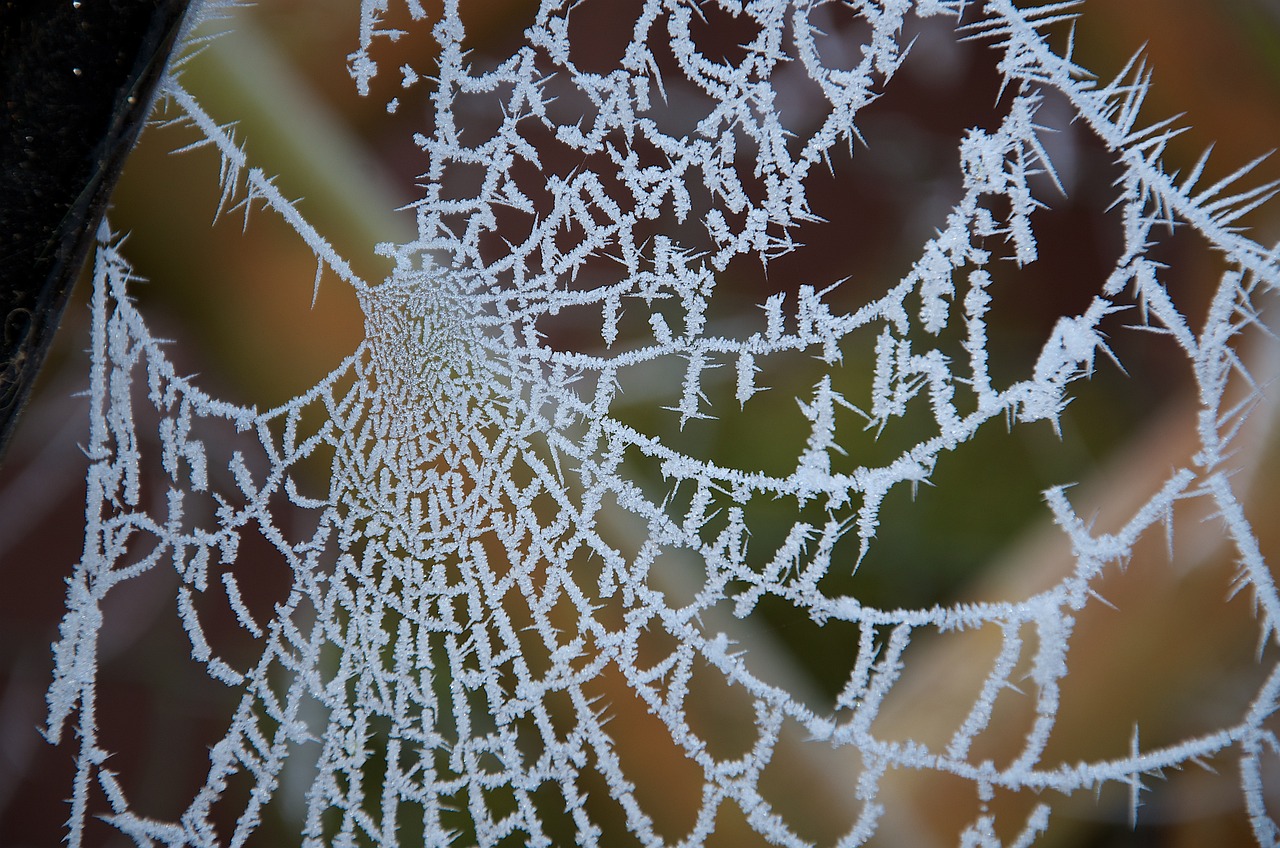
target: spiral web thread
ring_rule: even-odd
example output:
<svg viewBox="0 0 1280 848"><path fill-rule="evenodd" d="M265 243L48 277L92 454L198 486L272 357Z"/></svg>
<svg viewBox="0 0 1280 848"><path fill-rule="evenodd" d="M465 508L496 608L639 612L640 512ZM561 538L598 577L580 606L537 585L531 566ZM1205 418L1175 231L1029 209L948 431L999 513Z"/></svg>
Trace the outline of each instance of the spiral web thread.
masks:
<svg viewBox="0 0 1280 848"><path fill-rule="evenodd" d="M567 24L583 5L544 1L522 47L487 71L470 67L457 0L435 21L413 0L402 11L434 30L439 68L379 68L375 61L387 1L365 0L352 72L364 94L379 74L398 73L406 93L430 87L435 129L417 138L426 163L414 241L381 247L397 270L378 286L361 281L175 78L165 94L221 153L225 203L242 193L282 215L322 262L358 291L368 338L327 380L267 413L220 402L177 373L128 296L131 268L104 230L94 269L91 460L84 556L71 577L49 700L49 738L80 747L68 836L79 846L88 817L100 815L141 845L252 845L288 787L302 787L301 844L703 844L734 809L744 828L777 845L809 844L803 827L762 789L762 775L785 748L821 747L843 757L844 846L872 841L887 808L886 775L931 770L956 776L985 801L998 791L1075 793L1118 782L1138 792L1144 776L1232 751L1258 844L1280 840L1265 804L1263 757L1277 745L1266 725L1280 691L1274 660L1244 712L1219 729L1163 747L1064 765L1042 757L1053 733L1076 613L1098 600L1093 587L1186 499L1207 500L1239 563L1237 589L1253 595L1260 644L1274 641L1280 597L1233 480L1232 441L1262 393L1245 366L1240 339L1259 322L1255 303L1278 284L1277 255L1231 226L1271 191L1234 188L1247 169L1213 185L1166 172L1160 158L1176 127L1138 123L1149 80L1139 62L1101 83L1058 44L1073 4L719 1L752 34L736 60L702 53L695 31L704 3L645 0L611 71L580 70ZM885 610L825 589L829 573L852 574L872 546L885 496L923 481L982 429L1058 422L1076 384L1111 354L1101 327L1110 314L1134 305L1148 329L1172 338L1196 376L1198 445L1113 533L1095 533L1060 486L1045 493L1049 512L1073 548L1074 569L1048 590L1010 601ZM711 321L719 274L740 255L768 261L802 247L791 234L812 218L805 184L837 151L859 142L858 113L891 86L906 53L905 21L948 19L997 50L1004 88L999 125L957 141L963 194L903 277L850 312L819 281L761 302L755 326ZM133 806L96 731L95 686L104 599L142 573L173 569L177 612L198 664L239 699L199 790L180 819L162 822ZM1114 269L1083 312L1064 315L1012 382L991 377L986 332L996 265L1036 269L1038 188L1058 181L1035 116L1052 92L1116 159L1124 246ZM760 416L773 364L798 351L825 371L799 400L809 433L788 471L769 474L668 445L628 417L624 386L660 368L681 427L707 417ZM916 635L998 630L1003 647L946 746L882 738L873 726L904 670L904 653ZM818 621L856 623L847 682L834 702L800 695L726 631L774 597ZM1227 263L1199 331L1161 281L1166 271L1148 254L1172 224L1195 230ZM695 774L691 816L677 833L661 819L622 729L638 714ZM243 601L237 554L248 536L265 538L290 576L288 597L264 613ZM1001 699L1029 697L1036 706L1018 755L1004 764L970 757ZM752 718L731 756L707 740L694 693L710 679ZM956 837L962 845L1031 844L1050 824L1047 801L1013 824L985 812ZM868 466L842 448L855 432L891 433L903 418L924 414L932 426L890 461ZM219 603L233 612L252 659L223 657L202 626L202 611ZM835 377L852 339L874 337L869 393L852 397ZM822 93L805 133L783 123L776 104L799 73ZM751 537L752 504L785 503L796 515L781 544L764 551ZM564 315L598 339L575 349L545 329ZM305 495L296 468L319 457L330 474L326 490ZM501 118L487 134L466 126L479 101ZM859 38L838 65L823 64L839 32ZM584 167L544 164L555 146ZM163 468L154 492L144 478L148 461Z"/></svg>

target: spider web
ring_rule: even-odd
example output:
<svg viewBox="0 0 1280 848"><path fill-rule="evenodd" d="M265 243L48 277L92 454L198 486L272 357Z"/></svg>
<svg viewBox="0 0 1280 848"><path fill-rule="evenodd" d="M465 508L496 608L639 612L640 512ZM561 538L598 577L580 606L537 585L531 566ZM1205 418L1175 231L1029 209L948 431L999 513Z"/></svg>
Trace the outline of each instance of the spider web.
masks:
<svg viewBox="0 0 1280 848"><path fill-rule="evenodd" d="M1070 3L826 2L648 0L625 7L627 40L594 46L575 21L608 2L543 3L518 50L484 67L473 65L457 0L438 14L366 0L351 69L362 94L395 75L391 112L429 103L415 239L378 247L396 269L378 285L361 280L175 77L164 95L221 155L224 205L259 203L281 214L323 265L358 292L367 338L325 381L268 412L220 401L177 371L128 294L133 273L115 236L102 231L94 271L88 526L55 653L46 734L78 749L68 840L78 846L95 815L142 845L242 845L269 838L272 816L289 821L302 844L705 844L715 836L797 846L817 840L801 794L833 809L829 843L855 846L892 833L898 775L944 773L978 804L954 839L965 845L1031 845L1049 826L1051 804L1040 798L1008 822L991 805L998 794L1089 793L1115 783L1138 800L1146 776L1230 753L1258 844L1280 840L1265 804L1264 762L1280 680L1271 652L1280 599L1242 498L1238 469L1245 413L1270 414L1243 343L1278 278L1276 256L1233 225L1272 192L1236 186L1249 169L1201 186L1204 160L1189 174L1169 174L1161 161L1177 127L1138 120L1150 78L1138 59L1105 83L1073 61ZM1071 549L1070 567L1044 587L1011 599L894 608L848 592L848 578L871 561L886 499L924 483L983 432L1059 426L1077 385L1116 358L1107 334L1121 315L1170 341L1196 379L1195 444L1104 532L1076 511L1066 479L1044 493L1049 514ZM1238 565L1234 589L1253 597L1262 677L1234 716L1169 744L1144 748L1139 735L1107 754L1050 756L1078 615L1103 602L1098 587L1190 501L1203 505ZM941 224L888 286L866 274L734 290L743 259L767 269L806 249L796 233L821 223L808 190L862 140L861 115L896 84L920 22L954 28L996 51L1001 90L996 119L955 139L960 188ZM176 610L196 664L236 698L202 784L179 817L164 820L134 806L97 728L98 647L108 595L157 570L177 576ZM1038 217L1064 186L1040 113L1057 103L1117 164L1114 198L1121 250L1081 310L1061 314L1016 368L994 364L989 317L1012 274L1034 274L1039 258ZM1000 646L979 669L960 718L936 744L889 729L913 644L994 633ZM760 632L779 605L841 633L838 691L824 695ZM1190 318L1156 253L1174 230L1193 233L1223 260L1205 316ZM701 421L768 429L777 409L800 413L801 434L758 462L697 438ZM382 20L394 11L432 30L437 66L378 67ZM254 603L244 549L265 542L289 586L272 604ZM983 745L1009 700L1032 705L1009 757L991 759ZM814 781L780 792L774 769ZM235 640L208 622L232 617Z"/></svg>

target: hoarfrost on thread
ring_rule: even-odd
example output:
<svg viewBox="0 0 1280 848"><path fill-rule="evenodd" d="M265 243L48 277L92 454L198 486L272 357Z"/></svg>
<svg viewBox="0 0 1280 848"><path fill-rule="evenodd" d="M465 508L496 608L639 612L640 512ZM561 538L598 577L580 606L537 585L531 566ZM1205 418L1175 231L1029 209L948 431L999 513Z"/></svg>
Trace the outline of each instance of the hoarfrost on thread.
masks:
<svg viewBox="0 0 1280 848"><path fill-rule="evenodd" d="M446 0L442 18L409 0L402 11L439 43L437 64L378 65L387 0L363 0L350 72L363 94L391 76L388 110L402 112L416 89L432 86L430 126L415 137L424 161L415 239L384 247L396 270L381 283L362 280L174 76L164 94L221 154L224 208L241 192L282 216L323 265L358 292L367 338L327 379L279 408L263 411L221 402L178 373L129 297L131 269L112 235L100 237L94 272L90 458L85 554L71 576L48 701L49 739L79 748L68 839L79 846L88 817L100 816L141 845L252 845L300 749L312 750L299 828L301 844L614 844L621 828L642 845L702 844L730 812L773 845L807 845L804 829L773 802L761 778L783 751L818 746L843 757L845 779L827 789L849 807L845 846L873 839L892 801L884 781L902 770L948 772L985 801L995 792L1079 793L1111 783L1131 788L1134 811L1150 775L1234 750L1255 837L1274 842L1265 778L1280 667L1273 667L1249 710L1215 731L1151 751L1134 742L1111 758L1066 765L1045 758L1071 662L1073 623L1102 573L1123 567L1139 538L1160 532L1176 502L1210 500L1240 565L1238 589L1254 596L1261 642L1274 640L1280 597L1232 473L1233 445L1246 405L1264 405L1262 384L1242 403L1228 388L1250 379L1240 340L1278 280L1276 254L1233 226L1272 192L1247 186L1248 167L1213 185L1164 169L1161 156L1178 127L1138 120L1150 77L1137 60L1114 79L1098 80L1062 46L1075 3L856 2L643 0L609 69L580 67L570 22L591 4L544 1L518 50L486 70L472 67L459 0ZM1058 425L1076 384L1116 357L1102 328L1109 316L1139 304L1146 328L1173 338L1198 382L1198 444L1114 533L1096 533L1063 484L1046 492L1047 511L1072 544L1075 568L1049 589L1015 601L887 610L823 589L828 574L854 572L874 545L886 497L922 483L982 430ZM874 287L857 310L843 310L825 279L762 298L753 323L716 320L722 275L739 256L767 263L799 249L795 228L815 220L806 187L839 150L863 144L858 115L892 86L909 50L903 24L914 18L951 20L998 53L1002 120L955 140L962 194L904 276L888 285L854 277L841 285ZM201 786L179 819L160 822L132 805L96 732L95 689L104 600L124 582L159 569L177 575L176 612L194 661L239 697ZM1037 266L1037 214L1065 191L1036 115L1051 94L1118 161L1123 247L1110 276L1080 313L1062 315L1015 379L993 377L988 334L997 268ZM1000 649L963 720L941 746L882 738L876 726L920 636L978 629L1000 633ZM623 411L628 387L660 367L667 411L683 428L709 417L760 416L764 400L797 409L809 432L789 468L737 467L648 433ZM835 701L818 707L729 629L779 599L818 622L856 622L848 681ZM698 776L687 830L667 833L611 719L639 714ZM1205 319L1182 312L1150 250L1172 223L1193 230L1228 263ZM290 593L265 616L242 600L246 575L229 570L248 535L266 539L290 573ZM752 714L751 735L728 757L706 739L692 694L711 679ZM1019 755L1005 764L971 758L974 743L1019 685L1036 706ZM986 812L955 836L961 846L1030 845L1052 825L1049 802L1013 823ZM846 451L848 432L888 433L923 414L931 425L889 461L867 465ZM257 655L249 664L220 656L200 618L219 593ZM704 50L699 21L713 7L752 34L731 56ZM752 510L767 502L794 509L794 522L772 551L752 539ZM858 339L873 339L865 394L854 395L831 377ZM799 397L781 397L776 362L799 353L823 372ZM159 440L165 497L142 497L141 450ZM331 456L327 495L303 494L295 468L315 456ZM797 74L815 91L803 129L782 119ZM563 313L590 343L563 345L546 329ZM230 831L213 821L231 786L244 786ZM232 453L199 436L212 423L237 433ZM480 102L498 119L483 133L466 123ZM858 39L831 65L830 31ZM588 164L563 171L549 166L552 148ZM142 438L134 421L159 415L158 434ZM281 506L314 528L299 536Z"/></svg>

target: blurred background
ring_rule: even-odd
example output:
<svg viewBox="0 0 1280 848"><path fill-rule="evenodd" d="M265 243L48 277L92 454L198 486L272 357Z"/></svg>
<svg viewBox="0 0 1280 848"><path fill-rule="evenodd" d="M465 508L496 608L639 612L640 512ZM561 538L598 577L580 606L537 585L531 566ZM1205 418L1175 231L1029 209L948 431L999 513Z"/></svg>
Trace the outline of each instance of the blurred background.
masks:
<svg viewBox="0 0 1280 848"><path fill-rule="evenodd" d="M1118 315L1107 329L1120 368L1104 360L1065 414L1060 435L1045 427L987 432L940 464L930 486L890 497L872 550L854 576L829 590L851 592L872 606L915 607L1021 595L1050 584L1070 563L1039 495L1048 486L1078 481L1080 515L1122 516L1193 452L1194 387L1182 353ZM364 320L348 287L324 273L314 305L315 260L272 212L218 209L218 156L206 148L176 153L199 138L161 104L126 170L108 217L141 279L132 291L175 364L214 396L266 410L312 386L356 348ZM388 50L373 98L358 98L343 59L356 48L358 9L337 0L274 0L237 11L227 34L189 59L182 80L218 121L233 121L248 154L367 281L380 281L390 269L373 245L412 237L412 213L393 211L412 201L426 163L411 134L432 130L424 109L385 110L403 55L430 68L431 28L418 25ZM1275 647L1260 647L1247 592L1226 603L1235 568L1220 526L1192 507L1176 516L1172 554L1160 538L1136 551L1134 563L1098 588L1115 610L1097 604L1081 616L1059 724L1048 757L1071 762L1125 750L1137 722L1144 749L1221 726L1247 704ZM83 544L87 425L88 279L76 291L48 365L0 470L0 763L0 846L52 845L62 839L75 745L51 748L39 736L65 582ZM796 235L807 247L769 265L735 260L719 279L728 312L755 313L768 294L858 276L831 296L836 307L854 309L903 274L959 194L956 149L964 128L989 125L1000 113L1000 80L988 45L921 24L914 50L890 88L859 124L868 143L810 183L812 210L824 220ZM1144 112L1149 123L1178 113L1189 128L1167 150L1166 170L1187 172L1212 143L1205 185L1272 149L1280 135L1280 6L1270 0L1089 0L1074 33L1077 61L1107 80L1143 45L1156 82ZM222 735L228 705L190 679L186 638L173 620L173 585L142 581L119 599L103 648L103 723L139 807L177 816L207 768L206 748ZM1121 246L1113 162L1052 98L1039 116L1059 136L1050 148L1068 195L1042 195L1051 208L1038 219L1041 259L1004 284L992 320L993 375L1007 382L1028 365L1056 317L1083 309L1110 271ZM1058 804L1045 845L1252 845L1232 760L1224 757L1218 772L1169 774L1130 828L1127 793L1115 788ZM992 650L979 633L944 646L919 639L911 671L884 712L886 737L924 739L954 724L972 701L970 663L980 679ZM794 460L805 422L792 408L767 426L743 415L681 427L676 417L637 396L620 413L635 427L740 468ZM941 777L911 775L890 786L911 820L888 817L875 845L948 844L973 814L974 800ZM794 610L762 606L768 637L823 697L833 697L848 674L850 632L818 627ZM1266 554L1280 553L1273 517L1280 514L1280 463L1268 412L1261 409L1237 478ZM1152 252L1168 266L1167 287L1185 314L1204 316L1224 263L1195 236L1175 231ZM536 11L528 0L486 0L462 5L474 62L510 54ZM849 825L848 811L825 813L809 791L821 769L801 761L790 776L793 807L819 843L828 844ZM753 542L772 550L795 517L782 506L753 515ZM814 385L817 364L798 362L771 376L775 394L803 396ZM1262 245L1280 239L1280 214L1269 204L1243 221ZM851 399L867 383L867 351L846 350L843 388ZM1272 157L1246 179L1253 185L1280 178L1280 158ZM1037 798L996 800L1011 822ZM284 820L266 825L263 845L289 836ZM87 844L126 844L104 825ZM578 345L572 326L548 344ZM868 434L865 451L894 451ZM673 801L672 835L680 833L680 803ZM608 15L590 21L607 40ZM625 710L610 728L625 737ZM996 740L988 756L1009 756ZM1014 729L1025 717L1001 716Z"/></svg>

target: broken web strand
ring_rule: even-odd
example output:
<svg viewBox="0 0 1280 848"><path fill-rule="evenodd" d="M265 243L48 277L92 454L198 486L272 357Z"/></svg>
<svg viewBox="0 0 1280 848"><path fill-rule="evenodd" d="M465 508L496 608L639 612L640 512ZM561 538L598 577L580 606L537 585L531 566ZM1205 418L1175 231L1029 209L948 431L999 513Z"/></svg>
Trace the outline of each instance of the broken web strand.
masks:
<svg viewBox="0 0 1280 848"><path fill-rule="evenodd" d="M870 764L860 788L865 804L862 818L848 837L854 843L873 833L875 817L876 774L893 767L942 767L982 786L1000 783L1014 787L1048 785L1068 790L1105 779L1130 780L1151 767L1200 755L1214 744L1236 743L1232 733L1166 752L1162 756L1135 756L1112 764L1093 764L1086 779L1072 774L1048 775L1035 771L1037 739L1029 741L1029 756L1002 775L964 761L936 761L926 751L883 744L868 732L880 698L893 686L896 674L890 661L880 665L872 683L855 699L857 719L833 731L828 720L797 704L793 693L754 676L726 638L691 623L715 604L709 598L723 593L731 578L740 578L762 594L791 595L823 615L849 618L895 631L886 661L901 653L914 630L1030 620L1038 621L1044 633L1061 633L1065 609L1078 602L1078 594L1064 591L1050 600L1032 599L1011 612L998 607L895 613L863 608L850 599L814 597L814 586L788 581L781 572L761 578L734 549L738 544L730 532L721 543L708 544L698 532L695 510L676 518L625 481L626 466L616 458L632 446L659 461L671 480L686 480L709 491L743 489L827 499L837 511L842 499L860 493L863 505L854 524L867 545L875 529L877 498L901 481L924 479L946 444L963 442L981 422L1012 412L1023 421L1053 416L1064 400L1069 382L1087 373L1100 347L1095 328L1110 306L1104 301L1080 317L1066 318L1036 364L1034 380L983 396L995 409L985 411L980 421L966 421L957 414L937 440L887 469L874 469L852 480L831 473L822 458L837 444L830 428L831 414L844 400L819 385L808 402L814 424L809 449L790 476L773 476L739 472L666 447L607 414L614 398L607 386L591 398L580 397L573 387L583 371L621 369L672 354L688 359L690 366L678 413L692 417L703 412L697 388L701 373L693 364L733 361L740 374L752 371L739 365L745 356L760 360L787 349L839 346L840 338L877 321L886 324L877 374L884 373L884 406L870 413L887 427L897 411L916 399L924 385L934 399L946 393L951 379L937 358L904 349L901 342L913 322L905 300L918 287L943 286L932 308L946 308L946 281L926 268L860 314L845 319L823 312L820 300L810 300L806 307L816 317L808 334L785 330L782 302L771 306L779 317L756 341L706 335L688 331L682 336L655 320L651 346L601 365L581 356L559 355L522 335L480 331L476 328L519 326L519 322L501 312L506 295L476 296L491 281L485 277L515 265L492 269L465 237L457 244L443 227L401 252L404 262L399 276L365 298L371 336L351 403L331 402L347 436L331 435L351 464L335 474L336 525L349 529L348 558L339 560L346 576L334 582L360 588L356 591L337 589L330 606L334 616L323 639L342 644L342 672L357 681L356 707L326 688L322 700L332 717L314 793L309 835L319 841L329 835L322 820L324 808L342 810L339 834L362 834L371 840L395 841L394 818L387 809L403 803L420 804L427 812L427 832L439 834L448 830L438 816L467 785L476 842L489 843L523 831L541 839L537 806L525 796L517 798L517 811L499 820L477 802L493 780L558 781L567 799L582 796L574 776L584 768L573 761L574 744L587 746L602 758L612 794L627 810L627 828L651 841L656 838L622 772L606 763L612 743L605 725L577 684L555 682L556 673L581 680L585 672L572 666L588 643L561 642L564 625L539 612L534 623L552 659L552 669L540 679L530 669L517 673L520 684L534 683L528 700L543 702L551 692L566 691L576 694L577 729L587 741L564 745L551 712L532 708L550 751L561 751L529 769L517 765L525 755L519 742L496 731L463 730L484 727L504 710L531 709L522 704L515 707L494 672L513 651L526 650L515 628L503 622L511 602L505 593L518 584L527 597L537 597L536 587L519 584L546 565L555 573L586 623L578 626L604 644L619 642L619 633L591 609L611 589L633 599L625 602L675 634L687 648L674 654L678 664L698 656L753 697L759 712L760 743L737 774L722 774L723 765L691 749L707 771L707 785L716 787L699 814L694 838L704 838L714 824L717 804L738 803L751 819L751 826L784 843L796 839L753 790L751 781L771 755L781 716L788 715L820 739L832 737L857 749ZM617 500L627 521L638 519L652 540L722 562L722 575L708 582L708 599L681 610L663 609L642 571L643 558L618 562L618 551L592 531L598 508L580 503L585 491L589 502L607 491ZM360 775L371 756L358 730L374 715L394 715L396 738L423 731L426 716L452 711L458 740L414 739L424 749L449 749L447 767L458 777L424 777L419 785L416 776L430 773L421 757L396 779L387 779L381 819L373 811L372 798L360 786ZM395 715L395 702L385 693L408 689L400 665L383 672L387 647L378 631L414 618L427 629L452 635L444 638L450 681L473 681L450 686L453 703L446 706L419 683L417 714ZM1029 198L1025 169L1028 162L1044 161L1034 153L1036 132L1026 113L995 137L975 137L973 174L977 184ZM1024 57L1011 78L1064 80L1071 70L1048 62L1056 58L1039 40L1039 34L1010 8L998 9L996 37L1007 37L1004 54ZM1198 217L1191 222L1212 231L1208 234L1256 278L1271 286L1275 275L1265 253L1224 231L1231 205L1218 208L1218 219L1203 210L1216 201L1205 197L1199 206L1182 197L1180 210ZM1141 147L1125 123L1137 111L1135 97L1144 87L1119 83L1103 98L1082 82L1076 96L1093 106L1117 135L1115 150ZM682 725L682 708L672 699L673 686L688 677L687 670L657 686L649 670L631 667L629 683L647 699L675 735L698 747ZM562 529L520 501L532 497L484 475L510 469L516 458L529 467L539 490L547 492L568 525ZM612 560L614 573L601 576L601 589L575 582L561 534L570 530L606 562ZM531 315L539 312L538 297L609 307L608 292L560 296L554 284L576 261L570 256L565 264L523 283ZM421 610L385 612L400 605L385 586L369 583L369 574L404 567L408 576L398 587L430 588L435 610L425 616ZM1133 165L1135 194L1161 208L1190 190L1156 179L1162 175L1156 165L1140 156ZM652 265L661 280L693 276L702 287L711 276L698 273L697 260L678 250L651 258L634 244L637 269ZM1213 478L1213 494L1240 539L1252 539L1226 477ZM1065 637L1048 640L1040 649L1045 669L1037 681L1043 692L1051 692L1066 666L1053 660L1065 646ZM1171 492L1163 492L1135 518L1130 536L1152 526L1169 500L1186 490L1186 479L1175 474ZM1242 277L1224 281L1226 307L1211 329L1221 335L1249 311L1237 309ZM1123 549L1126 538L1106 541L1100 556L1083 558L1072 591L1087 586L1094 569ZM1210 384L1206 406L1213 412L1205 439L1211 468L1220 462L1218 395ZM1029 261L1031 207L1023 206L1025 220L1015 212L1009 227L1016 249ZM433 587L434 576L407 573L430 561L451 564L464 571L464 581L450 584L448 570ZM601 837L589 814L581 807L574 809L576 836L585 844ZM754 250L770 244L770 236L757 229L751 238L727 238L728 250ZM478 763L495 750L501 751L508 769L499 777L483 777ZM1210 346L1205 368L1235 367L1235 359L1220 341ZM1085 527L1061 504L1059 519L1078 542L1094 544ZM453 257L449 275L432 274L417 260L428 245L433 263L443 255ZM249 760L248 750L259 743L250 739L220 747L227 763ZM1274 594L1262 576L1266 572L1260 556L1248 557L1265 607ZM153 829L154 838L175 837L175 831L136 821L119 809L121 826ZM1146 243L1143 203L1134 203L1134 246ZM471 610L451 622L440 603L481 604L481 611ZM414 499L399 497L398 492L419 488L417 513L427 520L410 521L407 535L402 527L404 515L415 516ZM503 529L495 522L514 507L526 509L526 517ZM970 338L980 338L982 327L976 296L970 315ZM1163 311L1157 315L1171 331L1183 331L1175 312ZM602 668L624 655L602 650L591 667ZM193 823L180 837L193 842L209 836ZM480 538L500 532L513 534L489 550ZM469 692L485 691L489 702L481 709L468 702ZM687 299L686 319L706 295L696 290ZM411 648L396 643L397 662L413 662ZM362 642L349 630L362 622L378 624L368 629ZM439 464L429 482L420 475L429 458ZM493 636L474 626L477 621L493 621ZM744 614L750 613L750 592L737 600ZM1157 302L1159 285L1155 276L1146 284ZM593 449L603 438L608 445L603 460ZM1260 722L1270 709L1260 700L1255 720ZM954 411L944 402L935 404L941 418ZM1036 733L1041 738L1053 720L1050 712ZM495 555L505 555L512 566L505 574ZM1026 833L1030 834L1042 827L1038 811ZM255 816L244 817L244 835L253 830ZM1035 98L1027 96L1017 100L1029 113ZM885 34L896 32L893 18L882 22ZM819 570L830 565L815 558L809 565ZM235 722L249 737L247 719ZM82 761L92 763L97 752L89 750ZM120 431L123 444L129 444L127 426ZM1111 297L1131 282L1121 279ZM431 514L433 496L437 510L444 507L437 518ZM772 224L785 229L786 214ZM979 824L973 833L979 835L991 825ZM1203 331L1202 339L1225 338ZM127 345L111 354L127 356ZM216 780L210 782L210 794L216 796ZM1144 151L1159 151L1158 140ZM614 236L599 235L603 246ZM312 682L312 698L322 688ZM523 89L532 99L535 85ZM459 63L451 73L465 74ZM430 533L412 532L426 525ZM451 36L461 40L460 26ZM461 744L469 736L475 744ZM1250 803L1261 804L1260 794Z"/></svg>

